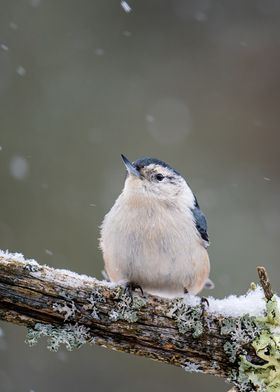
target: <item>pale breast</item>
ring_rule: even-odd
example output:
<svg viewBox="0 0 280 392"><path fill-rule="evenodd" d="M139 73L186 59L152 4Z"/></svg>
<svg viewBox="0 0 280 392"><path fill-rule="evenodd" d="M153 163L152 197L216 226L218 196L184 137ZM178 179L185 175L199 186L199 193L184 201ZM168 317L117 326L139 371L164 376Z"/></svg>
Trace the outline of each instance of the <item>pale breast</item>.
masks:
<svg viewBox="0 0 280 392"><path fill-rule="evenodd" d="M103 223L101 233L101 247L103 252L106 269L111 280L116 281L132 281L141 285L144 290L151 292L159 291L172 292L177 295L183 293L184 288L194 293L198 292L202 287L209 274L209 262L208 255L196 230L191 214L183 213L178 208L150 202L140 204L137 200L133 201L134 205L123 203L120 197L111 210L106 216Z"/></svg>

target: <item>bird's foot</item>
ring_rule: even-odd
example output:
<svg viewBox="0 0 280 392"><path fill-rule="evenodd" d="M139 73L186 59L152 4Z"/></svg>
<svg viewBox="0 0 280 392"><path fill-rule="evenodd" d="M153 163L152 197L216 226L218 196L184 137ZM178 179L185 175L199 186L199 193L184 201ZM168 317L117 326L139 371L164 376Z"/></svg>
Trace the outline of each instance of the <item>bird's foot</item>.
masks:
<svg viewBox="0 0 280 392"><path fill-rule="evenodd" d="M200 303L202 311L201 316L201 320L203 325L205 326L207 324L206 319L207 308L209 307L209 302L207 298L205 297L201 297Z"/></svg>
<svg viewBox="0 0 280 392"><path fill-rule="evenodd" d="M133 292L137 289L139 289L141 291L141 295L144 296L144 293L142 288L139 284L132 282L127 282L125 286L125 293L128 294L131 299L131 303L133 303Z"/></svg>
<svg viewBox="0 0 280 392"><path fill-rule="evenodd" d="M203 308L206 309L206 307L209 307L209 302L207 298L205 297L201 297L200 303Z"/></svg>

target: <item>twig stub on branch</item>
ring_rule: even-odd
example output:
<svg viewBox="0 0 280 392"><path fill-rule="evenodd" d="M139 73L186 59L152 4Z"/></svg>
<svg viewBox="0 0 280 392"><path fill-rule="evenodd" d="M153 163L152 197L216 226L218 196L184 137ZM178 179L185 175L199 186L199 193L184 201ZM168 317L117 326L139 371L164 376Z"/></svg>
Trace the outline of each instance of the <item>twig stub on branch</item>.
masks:
<svg viewBox="0 0 280 392"><path fill-rule="evenodd" d="M43 335L49 338L48 348L56 351L60 344L65 344L68 349L76 348L87 342L94 343L111 349L139 355L181 367L187 371L208 373L232 381L242 391L253 391L251 381L240 367L240 358L246 358L246 366L251 366L254 382L256 362L260 366L258 354L252 344L262 331L263 323L258 324L255 312L259 312L259 306L254 308L254 301L261 301L265 307L262 290L249 291L245 296L233 296L220 300L209 298L209 306L204 309L199 303L199 299L186 297L169 300L148 295L134 297L133 303L122 287L99 281L93 278L76 274L70 271L55 269L41 265L33 260L26 260L20 255L0 251L0 319L29 327L27 342L32 345ZM263 289L267 290L266 297L271 298L273 294L264 268L259 266L258 270Z"/></svg>
<svg viewBox="0 0 280 392"><path fill-rule="evenodd" d="M273 292L271 286L266 269L262 266L258 266L257 269L257 270L259 277L260 283L264 291L266 299L269 301L273 296Z"/></svg>

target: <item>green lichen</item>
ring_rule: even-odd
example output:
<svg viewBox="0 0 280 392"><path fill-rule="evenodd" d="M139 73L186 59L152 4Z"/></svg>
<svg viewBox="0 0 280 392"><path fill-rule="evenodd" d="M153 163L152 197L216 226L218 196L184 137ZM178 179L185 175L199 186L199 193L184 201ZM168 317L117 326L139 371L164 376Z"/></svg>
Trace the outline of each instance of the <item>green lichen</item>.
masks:
<svg viewBox="0 0 280 392"><path fill-rule="evenodd" d="M253 385L260 387L260 386L265 387L267 392L273 392L280 391L280 336L271 335L271 332L267 331L263 331L257 339L252 344L256 351L256 354L266 362L266 363L261 366L255 365L250 362L243 355L241 358L241 365L245 374L247 374L248 379L252 382Z"/></svg>
<svg viewBox="0 0 280 392"><path fill-rule="evenodd" d="M232 383L237 386L238 386L238 390L241 392L252 392L252 384L250 380L248 379L247 374L246 376L242 370L241 369L238 373L236 370L233 370L231 375L232 376L227 379L227 382ZM265 392L260 390L259 390L258 392Z"/></svg>
<svg viewBox="0 0 280 392"><path fill-rule="evenodd" d="M276 326L280 326L280 313L279 311L277 299L275 295L271 298L271 300L267 302L267 306L266 308L267 312L266 321L270 324Z"/></svg>
<svg viewBox="0 0 280 392"><path fill-rule="evenodd" d="M248 290L255 291L257 288L257 286L255 282L251 282L250 287L250 289Z"/></svg>
<svg viewBox="0 0 280 392"><path fill-rule="evenodd" d="M134 293L133 298L125 292L127 291L122 288L116 291L116 307L109 313L109 317L111 321L124 320L130 323L135 323L138 319L138 310L142 308L146 304L146 300L142 297L139 296Z"/></svg>
<svg viewBox="0 0 280 392"><path fill-rule="evenodd" d="M100 320L100 317L99 312L96 305L98 304L96 303L104 303L105 301L105 299L100 290L101 289L95 289L95 290L88 298L88 304L84 305L83 304L83 309L92 311L91 312L91 317L97 320Z"/></svg>
<svg viewBox="0 0 280 392"><path fill-rule="evenodd" d="M211 363L213 369L219 369L220 367L217 361L213 361L212 364Z"/></svg>
<svg viewBox="0 0 280 392"><path fill-rule="evenodd" d="M280 392L280 316L277 302L277 298L273 295L272 299L267 302L266 307L266 316L258 321L263 326L262 330L252 343L258 357L262 359L264 363L260 365L251 363L246 356L242 355L240 357L239 375L247 378L257 391L274 392Z"/></svg>
<svg viewBox="0 0 280 392"><path fill-rule="evenodd" d="M74 301L70 301L70 302L63 301L62 303L54 303L53 306L53 310L58 312L64 315L64 321L70 320L74 318L77 309L76 308Z"/></svg>
<svg viewBox="0 0 280 392"><path fill-rule="evenodd" d="M191 331L194 338L197 338L203 334L203 325L204 309L202 305L199 305L192 307L186 304L183 298L177 298L171 302L171 306L168 311L166 315L170 318L174 319L178 328L179 332L183 334Z"/></svg>
<svg viewBox="0 0 280 392"><path fill-rule="evenodd" d="M31 347L37 344L40 338L47 337L47 348L51 351L57 351L61 345L64 345L69 352L76 348L79 348L87 342L94 342L89 333L89 329L81 325L76 324L74 325L70 324L66 324L61 327L55 326L48 324L36 323L34 328L28 328L27 336L25 342Z"/></svg>
<svg viewBox="0 0 280 392"><path fill-rule="evenodd" d="M258 325L255 317L250 317L245 315L238 319L231 318L222 320L221 331L221 335L230 335L231 339L224 344L224 350L227 354L229 358L230 362L234 363L243 346L253 341L259 334L261 330L260 326Z"/></svg>
<svg viewBox="0 0 280 392"><path fill-rule="evenodd" d="M188 372L193 372L198 373L203 372L199 365L194 362L186 361L188 362L185 362L182 366L183 369Z"/></svg>

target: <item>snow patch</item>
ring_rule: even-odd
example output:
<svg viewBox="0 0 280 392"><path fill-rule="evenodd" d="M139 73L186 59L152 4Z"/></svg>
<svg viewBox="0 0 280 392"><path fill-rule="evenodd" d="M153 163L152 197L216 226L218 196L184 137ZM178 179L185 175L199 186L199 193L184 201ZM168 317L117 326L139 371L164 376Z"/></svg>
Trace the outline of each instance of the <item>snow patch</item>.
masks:
<svg viewBox="0 0 280 392"><path fill-rule="evenodd" d="M9 49L7 45L3 43L1 45L1 49L5 51L8 51Z"/></svg>
<svg viewBox="0 0 280 392"><path fill-rule="evenodd" d="M23 256L23 254L19 253L10 253L8 250L4 251L0 249L0 257L4 258L7 262L9 262L13 261L25 264L32 264L38 266L40 265L33 259L28 259Z"/></svg>
<svg viewBox="0 0 280 392"><path fill-rule="evenodd" d="M67 283L67 286L71 285L71 287L78 287L86 283L93 286L97 281L99 285L110 288L114 288L118 286L116 283L108 282L105 280L100 281L93 277L88 276L84 274L79 274L75 272L70 271L66 269L54 269L48 266L44 271L44 275L46 279L54 280L54 275L55 273L55 278L60 281L61 285ZM25 259L21 253L10 253L7 249L6 251L0 250L0 258L3 258L2 262L7 262L5 263L14 262L18 262L24 264L26 268L31 270L31 275L38 278L42 278L42 266L33 259Z"/></svg>
<svg viewBox="0 0 280 392"><path fill-rule="evenodd" d="M264 317L266 310L266 300L262 289L259 285L253 290L249 290L248 293L239 296L235 295L231 295L222 299L216 299L211 296L207 298L209 304L206 308L207 313L225 316L226 317L241 317L245 315L259 317ZM62 285L67 282L67 286L78 287L86 283L92 285L96 283L105 287L112 288L120 286L116 283L109 282L105 280L99 281L95 278L83 274L79 274L65 269L54 269L49 267L44 270L45 277L52 280L55 273L55 278L60 280ZM0 258L5 259L0 261L8 263L13 261L21 263L26 265L26 268L30 269L32 276L40 278L42 277L41 265L37 263L34 259L25 259L21 253L10 253L7 249L6 251L0 250ZM187 293L180 301L183 301L186 306L195 307L201 304L201 298ZM275 296L279 309L280 307L280 298ZM114 310L120 312L119 308ZM111 315L114 319L114 314Z"/></svg>
<svg viewBox="0 0 280 392"><path fill-rule="evenodd" d="M264 294L262 289L260 286L256 286L256 289L248 291L248 293L239 296L235 295L230 295L222 299L216 299L211 296L206 298L209 303L209 307L207 307L207 312L213 314L222 315L226 317L238 317L247 315L252 316L259 317L264 316L266 308L266 303ZM187 305L192 306L196 306L200 304L201 298L190 294L186 294L184 298ZM280 298L277 297L278 307L280 304Z"/></svg>
<svg viewBox="0 0 280 392"><path fill-rule="evenodd" d="M129 4L125 1L121 1L121 6L126 13L130 13L132 10L132 9Z"/></svg>
<svg viewBox="0 0 280 392"><path fill-rule="evenodd" d="M19 65L16 70L17 74L22 77L26 75L26 70L23 66Z"/></svg>
<svg viewBox="0 0 280 392"><path fill-rule="evenodd" d="M24 157L20 156L15 156L10 160L9 165L10 174L15 178L18 180L22 180L27 177L27 176L29 173L29 165L27 161Z"/></svg>

